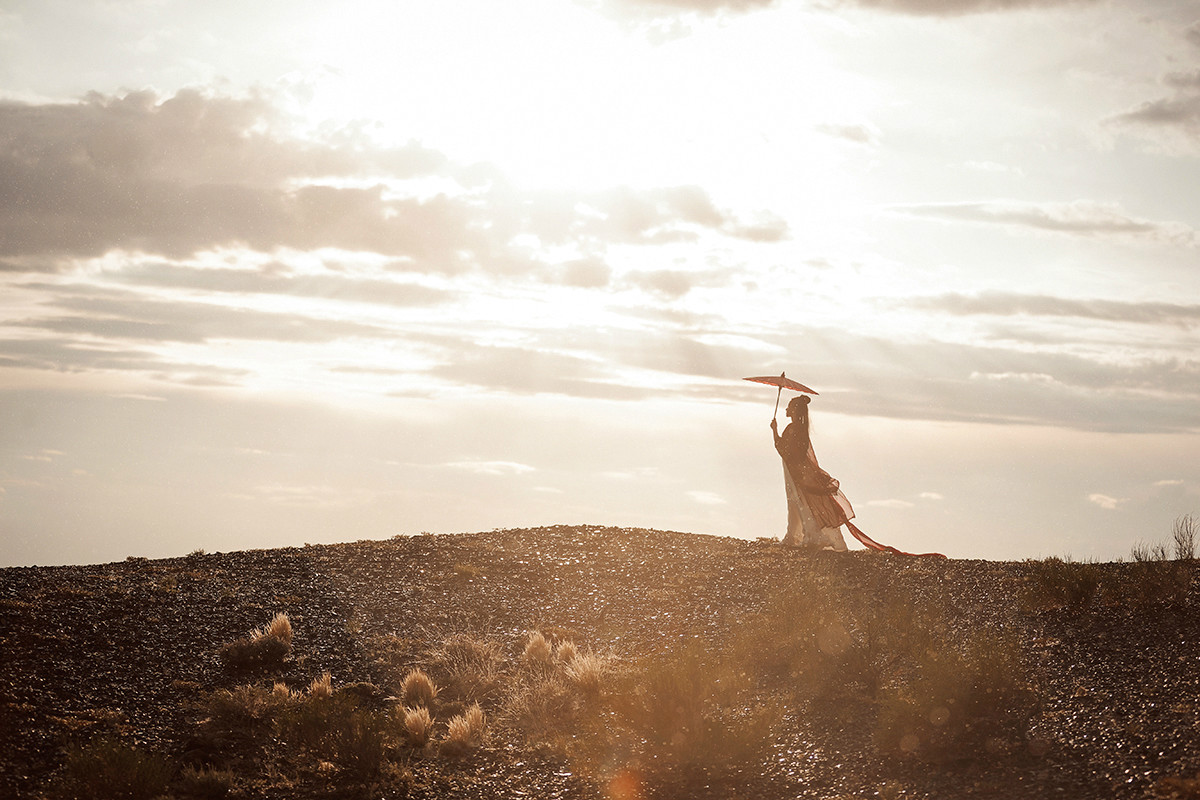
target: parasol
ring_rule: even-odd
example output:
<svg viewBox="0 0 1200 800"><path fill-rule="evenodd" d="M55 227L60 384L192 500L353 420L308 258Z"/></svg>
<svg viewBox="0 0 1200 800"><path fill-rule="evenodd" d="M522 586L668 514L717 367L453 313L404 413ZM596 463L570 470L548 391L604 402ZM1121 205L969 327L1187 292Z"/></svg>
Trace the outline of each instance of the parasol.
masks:
<svg viewBox="0 0 1200 800"><path fill-rule="evenodd" d="M778 387L777 397L773 419L777 416L778 405L783 388L815 395L820 394L812 389L796 381L786 377L786 372L781 372L780 376L771 376L749 377L743 379L745 380Z"/></svg>

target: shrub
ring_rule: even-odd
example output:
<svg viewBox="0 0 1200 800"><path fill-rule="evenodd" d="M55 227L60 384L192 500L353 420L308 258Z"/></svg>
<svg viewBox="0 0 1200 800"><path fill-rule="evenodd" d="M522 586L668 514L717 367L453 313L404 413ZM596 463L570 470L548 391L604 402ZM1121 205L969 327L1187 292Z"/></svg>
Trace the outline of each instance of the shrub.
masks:
<svg viewBox="0 0 1200 800"><path fill-rule="evenodd" d="M1178 517L1173 523L1173 538L1175 559L1181 561L1194 561L1196 552L1197 537L1200 532L1200 520L1191 514Z"/></svg>
<svg viewBox="0 0 1200 800"><path fill-rule="evenodd" d="M446 736L442 743L442 753L451 756L457 756L477 747L482 743L485 730L485 719L483 711L479 704L475 703L464 712L451 718L448 723L448 727Z"/></svg>
<svg viewBox="0 0 1200 800"><path fill-rule="evenodd" d="M428 710L423 705L415 708L403 708L403 726L406 739L411 746L420 748L426 746L432 737L433 727L433 720Z"/></svg>
<svg viewBox="0 0 1200 800"><path fill-rule="evenodd" d="M290 699L254 686L244 685L230 690L222 689L215 692L211 697L208 704L209 722L219 730L231 733L254 736L270 728L279 712Z"/></svg>
<svg viewBox="0 0 1200 800"><path fill-rule="evenodd" d="M1185 600L1191 579L1191 565L1189 560L1171 561L1167 547L1162 544L1150 546L1140 541L1130 552L1134 562L1130 567L1129 578L1126 588L1127 599L1130 604L1144 606L1162 603L1179 602ZM1187 546L1187 531L1180 533L1176 552L1183 552Z"/></svg>
<svg viewBox="0 0 1200 800"><path fill-rule="evenodd" d="M83 746L73 746L67 749L58 787L60 797L83 800L148 800L160 795L165 791L175 772L174 766L161 756L143 751L106 735Z"/></svg>
<svg viewBox="0 0 1200 800"><path fill-rule="evenodd" d="M1101 565L1090 562L1081 563L1052 557L1043 561L1031 563L1031 570L1026 579L1022 594L1022 604L1029 610L1063 608L1073 611L1081 611L1093 603L1103 590L1103 574Z"/></svg>
<svg viewBox="0 0 1200 800"><path fill-rule="evenodd" d="M1036 707L1036 696L1023 680L1019 642L1012 636L987 632L975 635L959 647L947 646L931 648L918 656L909 680L892 685L883 690L876 740L883 749L936 761L976 757L983 753L995 755L1010 748L1023 738Z"/></svg>
<svg viewBox="0 0 1200 800"><path fill-rule="evenodd" d="M383 715L375 712L347 709L345 713L334 714L328 737L329 748L334 761L343 773L358 779L370 779L378 774L385 760L388 730L387 720Z"/></svg>
<svg viewBox="0 0 1200 800"><path fill-rule="evenodd" d="M220 657L228 668L240 671L255 671L279 668L290 651L290 645L282 640L272 636L257 638L242 637L224 645L220 652Z"/></svg>
<svg viewBox="0 0 1200 800"><path fill-rule="evenodd" d="M432 706L439 692L438 688L425 672L419 668L414 668L405 677L401 686L401 701L406 706L423 706L428 707Z"/></svg>
<svg viewBox="0 0 1200 800"><path fill-rule="evenodd" d="M472 701L485 701L497 695L505 679L503 647L494 639L478 638L465 634L455 634L448 637L429 654L428 669L438 680L438 684L444 687L443 691L451 698Z"/></svg>
<svg viewBox="0 0 1200 800"><path fill-rule="evenodd" d="M223 646L219 656L228 668L243 671L273 669L280 667L290 652L293 633L289 617L284 613L277 613L266 626L256 629L247 637L242 637Z"/></svg>
<svg viewBox="0 0 1200 800"><path fill-rule="evenodd" d="M513 683L501 706L501 714L504 721L519 732L529 743L551 742L572 731L577 719L580 704L576 693L560 675L548 673L539 673L532 676L527 675Z"/></svg>
<svg viewBox="0 0 1200 800"><path fill-rule="evenodd" d="M731 796L744 791L760 773L773 745L773 733L780 716L780 704L766 704L747 690L751 687L731 651L708 652L698 645L647 660L621 677L607 701L613 714L608 725L622 741L617 746L634 750L644 767L644 778L655 796L682 797L700 794L707 796Z"/></svg>

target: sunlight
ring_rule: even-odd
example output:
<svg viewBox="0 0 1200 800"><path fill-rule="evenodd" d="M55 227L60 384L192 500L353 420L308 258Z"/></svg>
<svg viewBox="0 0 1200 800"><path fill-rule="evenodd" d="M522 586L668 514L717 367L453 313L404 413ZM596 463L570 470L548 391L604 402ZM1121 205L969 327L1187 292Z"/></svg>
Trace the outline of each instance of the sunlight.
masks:
<svg viewBox="0 0 1200 800"><path fill-rule="evenodd" d="M297 79L310 124L370 120L369 134L398 143L415 138L464 161L489 160L524 185L547 187L700 184L755 207L792 203L818 189L827 205L829 190L843 181L831 138L815 131L820 123L860 121L875 92L821 57L826 24L819 16L794 11L789 26L754 16L727 21L699 23L691 38L656 45L626 33L577 4L541 1L527 3L530 13L514 14L509 6L480 0L458 0L426 6L378 4L367 14L346 15L340 8L318 21L313 63L325 66Z"/></svg>

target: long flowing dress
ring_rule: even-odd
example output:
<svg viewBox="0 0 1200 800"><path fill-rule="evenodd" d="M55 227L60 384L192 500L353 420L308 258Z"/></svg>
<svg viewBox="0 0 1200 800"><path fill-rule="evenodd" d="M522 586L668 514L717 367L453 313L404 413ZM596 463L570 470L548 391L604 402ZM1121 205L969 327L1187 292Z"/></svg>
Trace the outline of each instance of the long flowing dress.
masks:
<svg viewBox="0 0 1200 800"><path fill-rule="evenodd" d="M783 540L785 544L821 549L828 548L844 552L847 548L840 527L854 517L854 512L849 502L840 490L838 481L820 468L807 433L800 424L793 423L787 426L776 442L776 447L783 461L788 508L788 530Z"/></svg>

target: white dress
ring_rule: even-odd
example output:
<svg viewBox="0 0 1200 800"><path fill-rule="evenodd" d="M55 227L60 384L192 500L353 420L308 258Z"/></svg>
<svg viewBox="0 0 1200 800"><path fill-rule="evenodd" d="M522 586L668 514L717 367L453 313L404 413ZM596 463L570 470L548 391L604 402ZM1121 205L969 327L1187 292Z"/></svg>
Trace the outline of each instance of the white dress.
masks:
<svg viewBox="0 0 1200 800"><path fill-rule="evenodd" d="M829 549L837 551L848 551L840 526L821 528L794 481L785 463L784 472L788 511L788 528L782 543L787 545L817 549Z"/></svg>

